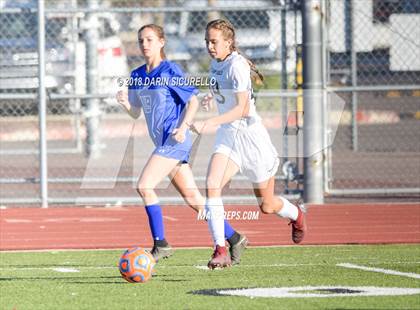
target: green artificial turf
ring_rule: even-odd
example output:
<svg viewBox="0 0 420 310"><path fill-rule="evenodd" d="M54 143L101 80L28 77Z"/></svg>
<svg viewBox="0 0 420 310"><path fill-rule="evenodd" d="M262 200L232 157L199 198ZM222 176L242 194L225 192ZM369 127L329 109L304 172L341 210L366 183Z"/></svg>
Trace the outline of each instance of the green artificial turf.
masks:
<svg viewBox="0 0 420 310"><path fill-rule="evenodd" d="M120 277L117 264L123 250L24 252L0 252L0 309L420 309L420 295L388 296L365 297L367 296L294 298L219 296L218 289L318 286L360 286L420 288L420 280L411 277L344 268L336 265L342 263L348 263L369 267L388 269L413 274L420 274L420 245L408 245L303 246L285 247L261 247L247 249L240 265L225 269L211 271L204 268L211 253L211 249L178 249L172 257L157 264L156 273L149 282L142 284L134 284L126 282Z"/></svg>

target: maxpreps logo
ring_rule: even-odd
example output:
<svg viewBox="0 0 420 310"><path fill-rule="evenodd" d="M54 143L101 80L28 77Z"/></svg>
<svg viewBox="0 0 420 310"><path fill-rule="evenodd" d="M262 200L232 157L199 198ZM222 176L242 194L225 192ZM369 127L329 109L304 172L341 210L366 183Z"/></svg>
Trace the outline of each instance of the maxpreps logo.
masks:
<svg viewBox="0 0 420 310"><path fill-rule="evenodd" d="M224 220L257 220L259 219L260 211L252 210L246 210L242 211L236 210L225 211L222 213L220 212L213 214L210 213L205 210L200 210L197 215L197 220L205 220L216 219L222 216Z"/></svg>

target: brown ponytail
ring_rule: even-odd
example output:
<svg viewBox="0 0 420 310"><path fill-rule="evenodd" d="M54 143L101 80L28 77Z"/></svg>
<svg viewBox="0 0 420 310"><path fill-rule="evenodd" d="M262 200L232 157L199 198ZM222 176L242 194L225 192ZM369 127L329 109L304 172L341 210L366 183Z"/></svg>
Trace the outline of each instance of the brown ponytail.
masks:
<svg viewBox="0 0 420 310"><path fill-rule="evenodd" d="M155 32L159 39L161 39L165 40L165 36L163 28L161 26L154 24L148 24L143 26L138 30L138 34L139 36L140 32L147 28L149 28ZM164 50L163 46L160 51L160 56L161 54L162 59L166 59L166 55L164 51Z"/></svg>
<svg viewBox="0 0 420 310"><path fill-rule="evenodd" d="M250 67L251 71L251 79L258 85L262 85L264 80L264 76L260 73L255 64L240 52L236 45L236 41L235 30L233 26L229 21L221 19L218 19L211 21L207 24L206 29L206 33L210 29L214 29L222 31L223 36L227 40L233 41L230 47L232 51L236 51L244 57L247 61Z"/></svg>

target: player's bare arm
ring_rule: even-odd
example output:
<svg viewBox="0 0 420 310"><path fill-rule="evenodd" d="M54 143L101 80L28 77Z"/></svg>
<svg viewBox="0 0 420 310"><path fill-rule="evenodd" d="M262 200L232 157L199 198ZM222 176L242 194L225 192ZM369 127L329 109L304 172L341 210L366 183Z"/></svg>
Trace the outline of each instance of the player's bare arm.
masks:
<svg viewBox="0 0 420 310"><path fill-rule="evenodd" d="M225 113L215 117L208 119L205 123L205 127L209 126L209 127L222 125L223 124L230 123L234 121L248 116L250 104L249 99L249 91L244 91L242 92L237 92L235 95L236 100L236 104L234 108Z"/></svg>
<svg viewBox="0 0 420 310"><path fill-rule="evenodd" d="M196 96L192 96L187 106L183 120L181 124L177 129L176 127L172 133L174 138L177 142L181 143L185 141L186 134L186 130L191 127L195 115L199 107L199 103L197 98Z"/></svg>

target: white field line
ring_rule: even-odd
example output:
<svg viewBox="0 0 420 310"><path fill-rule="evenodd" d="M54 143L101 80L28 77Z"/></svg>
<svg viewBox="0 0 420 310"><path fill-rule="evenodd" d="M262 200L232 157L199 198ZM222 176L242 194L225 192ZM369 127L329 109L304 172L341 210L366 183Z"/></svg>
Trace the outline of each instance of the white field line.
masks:
<svg viewBox="0 0 420 310"><path fill-rule="evenodd" d="M60 267L58 268L52 268L53 271L65 273L76 273L81 272L77 269L73 268L68 268Z"/></svg>
<svg viewBox="0 0 420 310"><path fill-rule="evenodd" d="M387 269L369 267L347 263L340 263L342 264L337 264L337 266L346 268L363 270L366 271L382 273L386 274L393 275L408 277L413 278L420 279L420 274L413 273L409 272L401 272L393 270Z"/></svg>

